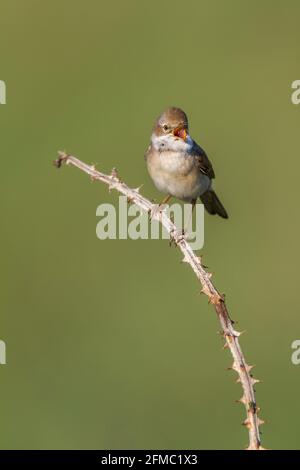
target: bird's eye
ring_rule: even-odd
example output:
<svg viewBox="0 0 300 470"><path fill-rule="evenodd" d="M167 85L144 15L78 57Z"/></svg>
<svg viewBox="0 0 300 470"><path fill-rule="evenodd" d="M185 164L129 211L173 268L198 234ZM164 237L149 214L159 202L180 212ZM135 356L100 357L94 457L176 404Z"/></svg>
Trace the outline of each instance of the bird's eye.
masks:
<svg viewBox="0 0 300 470"><path fill-rule="evenodd" d="M169 125L165 124L164 123L163 128L165 132L168 131L168 126Z"/></svg>

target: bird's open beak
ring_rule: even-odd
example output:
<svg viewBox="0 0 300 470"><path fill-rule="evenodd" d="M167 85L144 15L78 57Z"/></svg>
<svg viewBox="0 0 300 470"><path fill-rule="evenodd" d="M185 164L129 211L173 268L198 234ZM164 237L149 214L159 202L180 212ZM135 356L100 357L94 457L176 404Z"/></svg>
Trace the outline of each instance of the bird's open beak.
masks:
<svg viewBox="0 0 300 470"><path fill-rule="evenodd" d="M188 134L187 133L185 129L180 127L181 128L177 128L173 131L173 135L176 137L178 137L184 140L185 141L187 137Z"/></svg>

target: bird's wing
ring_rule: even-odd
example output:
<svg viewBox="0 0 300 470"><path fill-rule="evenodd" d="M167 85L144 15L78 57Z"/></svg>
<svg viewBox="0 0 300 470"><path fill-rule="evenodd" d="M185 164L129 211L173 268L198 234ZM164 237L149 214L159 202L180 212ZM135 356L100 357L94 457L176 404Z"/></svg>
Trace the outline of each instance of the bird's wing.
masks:
<svg viewBox="0 0 300 470"><path fill-rule="evenodd" d="M194 143L192 151L192 154L196 161L197 166L200 172L206 175L211 179L215 178L215 174L211 163L207 156L205 151L195 142Z"/></svg>

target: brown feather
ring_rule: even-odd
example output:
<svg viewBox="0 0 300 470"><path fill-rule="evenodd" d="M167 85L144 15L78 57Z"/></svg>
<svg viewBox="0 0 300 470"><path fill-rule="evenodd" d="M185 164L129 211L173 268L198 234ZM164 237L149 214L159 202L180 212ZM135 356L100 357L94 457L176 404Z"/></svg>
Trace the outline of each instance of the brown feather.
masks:
<svg viewBox="0 0 300 470"><path fill-rule="evenodd" d="M223 218L227 219L228 215L224 207L220 201L216 194L213 190L209 190L200 196L200 198L208 212L213 215L217 214Z"/></svg>
<svg viewBox="0 0 300 470"><path fill-rule="evenodd" d="M205 174L211 179L215 178L215 174L211 163L205 151L194 141L194 145L193 147L192 154L194 155L198 169L204 174Z"/></svg>

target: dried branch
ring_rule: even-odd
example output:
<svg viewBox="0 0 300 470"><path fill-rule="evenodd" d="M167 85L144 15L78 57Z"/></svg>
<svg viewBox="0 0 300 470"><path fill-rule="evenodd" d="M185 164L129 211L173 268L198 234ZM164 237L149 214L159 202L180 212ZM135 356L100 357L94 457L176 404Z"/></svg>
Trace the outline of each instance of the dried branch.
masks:
<svg viewBox="0 0 300 470"><path fill-rule="evenodd" d="M146 212L150 213L154 220L160 221L170 236L170 240L180 249L184 256L183 261L189 264L200 282L202 286L201 292L208 296L209 302L213 305L218 317L222 330L222 334L225 340L225 347L229 348L233 358L233 363L231 369L237 372L238 376L237 382L241 383L243 394L242 398L238 401L244 405L246 410L246 418L242 424L248 429L249 435L249 444L246 450L262 450L259 426L265 422L258 417L259 408L256 403L255 392L253 387L259 380L255 379L250 372L253 367L247 364L240 346L238 337L242 334L234 329L232 319L231 321L225 302L224 295L220 294L211 281L212 274L207 272L203 267L201 258L195 254L189 244L178 230L172 221L167 215L165 210L159 211L155 210L157 206L143 196L139 194L139 188L135 189L129 188L118 176L116 169L113 169L110 175L105 174L86 164L74 157L63 152L59 152L59 157L54 163L58 168L64 163L72 165L78 168L89 175L92 180L98 180L108 185L109 190L114 189L126 196L128 200L134 203Z"/></svg>

